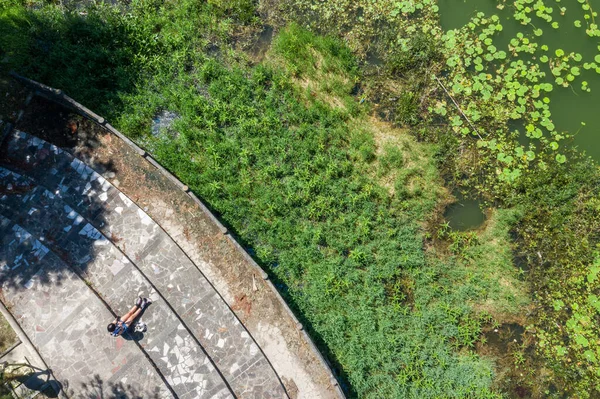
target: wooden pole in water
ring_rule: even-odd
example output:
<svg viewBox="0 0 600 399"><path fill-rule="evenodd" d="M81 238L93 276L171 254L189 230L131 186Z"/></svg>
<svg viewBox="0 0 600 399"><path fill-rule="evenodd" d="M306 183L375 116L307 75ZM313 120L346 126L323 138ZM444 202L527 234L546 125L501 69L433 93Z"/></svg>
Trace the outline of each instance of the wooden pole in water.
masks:
<svg viewBox="0 0 600 399"><path fill-rule="evenodd" d="M465 114L460 107L457 102L448 91L446 88L436 75L433 75L436 80L438 83L443 89L448 96L452 101L458 110L464 118L469 124L473 130L482 141L483 139L475 127Z"/></svg>

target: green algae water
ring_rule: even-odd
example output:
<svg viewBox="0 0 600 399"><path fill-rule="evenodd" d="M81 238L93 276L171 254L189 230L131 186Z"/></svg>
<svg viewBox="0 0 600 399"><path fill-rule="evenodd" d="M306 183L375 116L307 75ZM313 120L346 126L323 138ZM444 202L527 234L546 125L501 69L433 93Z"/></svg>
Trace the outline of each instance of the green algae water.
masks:
<svg viewBox="0 0 600 399"><path fill-rule="evenodd" d="M457 201L447 207L444 215L451 229L457 231L466 231L478 228L482 225L485 220L485 216L481 209L481 201L463 196L458 190L453 193Z"/></svg>
<svg viewBox="0 0 600 399"><path fill-rule="evenodd" d="M600 38L587 36L586 29L589 25L600 23L597 17L588 14L590 19L585 19L586 12L582 7L587 7L594 11L600 11L600 0L546 1L546 9L551 8L552 22L557 24L557 29L549 23L534 16L525 26L514 18L516 9L513 4L495 0L438 0L441 27L446 31L462 27L480 12L488 16L497 15L504 29L494 37L494 44L499 49L507 51L510 40L520 33L541 45L548 45L549 60L544 60L540 51L519 56L522 60L539 63L546 74L546 82L554 84L554 90L548 94L552 119L558 130L573 135L572 143L595 160L600 162L600 69L578 67L573 81L564 87L556 83L550 65L554 60L552 56L559 50L567 54L573 52L582 55L581 65L595 63L600 64ZM530 6L535 7L532 1Z"/></svg>

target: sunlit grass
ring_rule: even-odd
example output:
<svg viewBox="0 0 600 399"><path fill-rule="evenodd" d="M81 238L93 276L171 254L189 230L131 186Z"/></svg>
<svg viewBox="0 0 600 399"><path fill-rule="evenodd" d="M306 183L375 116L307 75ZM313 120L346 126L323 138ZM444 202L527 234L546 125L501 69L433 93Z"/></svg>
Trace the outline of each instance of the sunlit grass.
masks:
<svg viewBox="0 0 600 399"><path fill-rule="evenodd" d="M133 1L127 13L103 6L89 8L87 16L50 5L34 10L15 5L1 9L0 30L8 35L1 42L12 66L45 83L62 88L78 100L112 118L119 127L142 145L215 209L275 280L283 296L290 302L322 350L333 360L350 395L365 398L496 397L490 389L493 377L493 364L472 351L486 321L472 308L478 304L510 310L511 288L495 287L495 267L509 270L507 224L483 235L479 244L464 247L448 258L424 251L423 228L444 194L434 157L438 148L418 142L402 130L376 121L369 109L350 94L361 77L356 58L340 40L315 35L294 25L280 32L264 63L250 68L227 42L236 25L257 23L247 15L247 2L202 2L189 0L175 3ZM165 110L179 115L172 128L177 134L150 135L151 118ZM219 45L218 55L208 55L207 43ZM497 259L487 256L494 247L502 247ZM20 42L11 42L11 35L20 35ZM480 243L491 237L496 243ZM18 30L7 29L16 23Z"/></svg>

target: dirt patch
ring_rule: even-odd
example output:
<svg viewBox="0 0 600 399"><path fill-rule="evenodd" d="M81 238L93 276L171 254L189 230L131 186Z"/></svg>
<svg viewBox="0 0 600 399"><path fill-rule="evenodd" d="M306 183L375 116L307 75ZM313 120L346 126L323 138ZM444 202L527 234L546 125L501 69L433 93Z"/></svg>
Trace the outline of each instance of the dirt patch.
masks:
<svg viewBox="0 0 600 399"><path fill-rule="evenodd" d="M350 76L342 72L329 72L323 70L324 58L322 54L317 50L311 49L311 53L314 59L313 72L297 75L296 73L292 73L290 82L300 90L304 104L309 105L315 100L328 105L333 109L347 110L347 106L344 102L344 96L339 97L339 87L346 87L348 92L352 92L353 88ZM267 52L264 58L264 64L270 65L284 69L288 69L287 62L272 52Z"/></svg>
<svg viewBox="0 0 600 399"><path fill-rule="evenodd" d="M252 304L250 300L245 294L240 294L242 295L236 295L234 301L233 306L232 304L231 309L237 312L243 312L243 313L245 317L243 318L249 318L252 307Z"/></svg>
<svg viewBox="0 0 600 399"><path fill-rule="evenodd" d="M289 394L290 399L296 399L298 396L299 391L298 388L293 380L290 380L286 378L282 378L284 383L287 388L288 396Z"/></svg>
<svg viewBox="0 0 600 399"><path fill-rule="evenodd" d="M368 172L373 179L388 190L389 194L393 196L397 195L396 191L399 187L403 191L402 195L415 196L421 197L423 201L435 204L436 211L432 213L434 220L438 218L438 206L441 211L449 200L449 196L438 173L436 165L432 162L434 147L421 143L417 143L414 137L409 134L407 129L399 128L388 122L383 121L373 115L363 127L367 131L371 134L374 140L376 160L372 163ZM426 229L428 221L422 223L422 227ZM356 120L356 124L361 122Z"/></svg>
<svg viewBox="0 0 600 399"><path fill-rule="evenodd" d="M385 148L391 146L398 148L402 154L402 158L404 162L403 167L407 169L413 167L415 162L414 158L409 151L413 140L406 130L392 127L389 123L385 123L375 117L371 117L369 121L369 129L372 135L376 145L376 149L375 153L377 157L377 161L373 163L372 177L378 181L380 185L386 188L392 197L395 192L395 183L399 170L394 168L383 174L378 173L377 169L381 166L379 161L384 154Z"/></svg>

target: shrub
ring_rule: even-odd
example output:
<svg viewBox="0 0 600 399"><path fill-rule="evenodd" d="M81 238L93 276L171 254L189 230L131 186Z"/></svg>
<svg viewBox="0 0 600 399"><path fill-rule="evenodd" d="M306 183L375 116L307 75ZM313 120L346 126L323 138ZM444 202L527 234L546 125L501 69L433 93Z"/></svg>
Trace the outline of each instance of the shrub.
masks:
<svg viewBox="0 0 600 399"><path fill-rule="evenodd" d="M419 112L418 96L413 92L409 92L405 91L401 93L400 97L397 101L395 116L395 121L400 124L405 125L414 126L420 121Z"/></svg>
<svg viewBox="0 0 600 399"><path fill-rule="evenodd" d="M387 64L392 73L401 75L410 70L424 71L433 63L442 59L442 54L440 51L440 45L438 41L430 35L423 33L416 33L411 36L405 47L400 49L389 55L387 60Z"/></svg>

